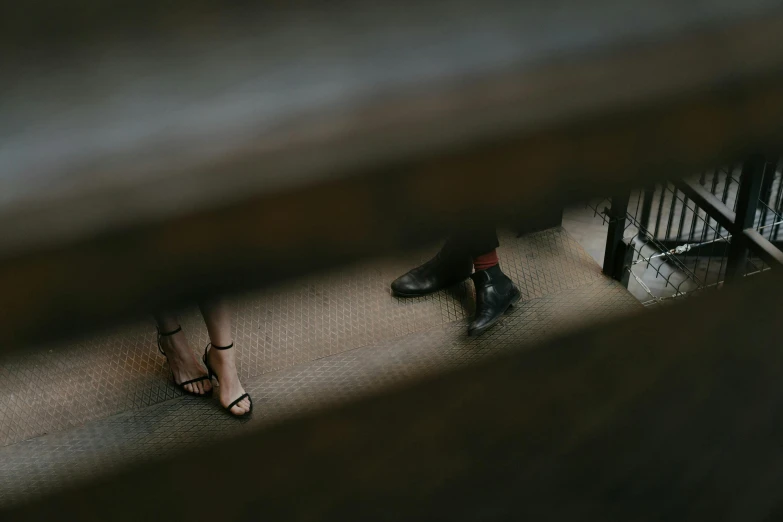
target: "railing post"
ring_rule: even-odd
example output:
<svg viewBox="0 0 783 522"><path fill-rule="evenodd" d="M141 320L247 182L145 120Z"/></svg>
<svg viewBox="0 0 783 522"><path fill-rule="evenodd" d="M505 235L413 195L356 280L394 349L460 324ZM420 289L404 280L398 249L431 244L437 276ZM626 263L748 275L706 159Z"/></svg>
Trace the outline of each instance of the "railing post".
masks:
<svg viewBox="0 0 783 522"><path fill-rule="evenodd" d="M644 188L642 195L641 213L639 221L640 227L639 236L645 236L649 234L650 227L650 223L649 223L651 215L652 205L656 187L654 185Z"/></svg>
<svg viewBox="0 0 783 522"><path fill-rule="evenodd" d="M775 176L775 163L769 162L770 175L762 175L761 186L759 196L759 201L763 201L766 205L761 205L760 220L760 226L765 226L768 213L769 200L771 199L772 187ZM765 174L767 167L765 164Z"/></svg>
<svg viewBox="0 0 783 522"><path fill-rule="evenodd" d="M624 229L625 230L627 210L630 197L630 192L627 191L620 194L614 195L612 199L611 207L605 211L608 221L608 228L603 267L604 274L617 280L621 280L622 276L622 267L625 257L626 246L623 240Z"/></svg>
<svg viewBox="0 0 783 522"><path fill-rule="evenodd" d="M753 227L755 220L756 213L766 161L763 155L757 154L750 157L743 163L737 196L736 211L736 216L732 232L731 242L729 246L727 267L725 281L730 282L742 278L745 272L748 255L748 244L742 230Z"/></svg>

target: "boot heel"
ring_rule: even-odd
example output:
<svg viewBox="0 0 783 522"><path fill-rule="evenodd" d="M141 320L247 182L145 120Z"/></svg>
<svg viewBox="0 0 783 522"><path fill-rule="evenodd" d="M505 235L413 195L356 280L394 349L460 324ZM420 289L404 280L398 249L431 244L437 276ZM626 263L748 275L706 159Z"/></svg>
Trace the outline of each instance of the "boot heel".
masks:
<svg viewBox="0 0 783 522"><path fill-rule="evenodd" d="M515 307L519 302L521 299L521 292L517 289L515 287L515 294L510 303L508 308L511 309Z"/></svg>

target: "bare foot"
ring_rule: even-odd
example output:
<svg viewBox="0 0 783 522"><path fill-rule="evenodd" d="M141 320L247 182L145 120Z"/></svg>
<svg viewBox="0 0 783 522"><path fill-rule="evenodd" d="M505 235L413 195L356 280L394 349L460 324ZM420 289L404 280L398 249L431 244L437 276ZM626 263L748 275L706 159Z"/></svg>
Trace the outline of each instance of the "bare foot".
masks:
<svg viewBox="0 0 783 522"><path fill-rule="evenodd" d="M182 331L175 334L161 337L160 342L177 385L181 383L207 375L207 373L188 344L186 337ZM204 395L208 393L212 390L212 385L209 379L206 379L185 385L183 388L187 392L200 395Z"/></svg>
<svg viewBox="0 0 783 522"><path fill-rule="evenodd" d="M207 359L213 370L219 380L219 398L221 405L225 408L239 397L246 392L239 381L236 368L234 350L230 349L220 350L210 347L207 353ZM250 398L246 397L231 408L230 412L238 417L247 414L251 409L251 403Z"/></svg>

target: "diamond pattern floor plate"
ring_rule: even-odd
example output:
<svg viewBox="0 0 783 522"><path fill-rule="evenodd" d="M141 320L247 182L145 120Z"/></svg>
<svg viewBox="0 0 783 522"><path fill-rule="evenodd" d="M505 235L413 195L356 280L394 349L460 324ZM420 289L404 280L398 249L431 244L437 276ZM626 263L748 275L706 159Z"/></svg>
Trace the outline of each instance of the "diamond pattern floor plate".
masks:
<svg viewBox="0 0 783 522"><path fill-rule="evenodd" d="M530 347L554 335L559 335L580 325L613 318L641 310L641 305L623 288L610 280L600 279L586 285L522 303L497 326L479 338L466 337L464 322L450 322L405 336L249 378L245 384L255 403L254 417L249 421L239 421L226 415L215 400L184 397L96 421L64 432L56 433L0 448L0 504L6 504L46 492L61 484L107 472L128 463L153 458L262 425L390 387L509 350L521 342Z"/></svg>
<svg viewBox="0 0 783 522"><path fill-rule="evenodd" d="M467 283L449 291L419 300L398 300L389 295L389 282L407 269L430 256L432 251L405 259L379 261L301 280L274 290L249 295L236 299L234 320L239 370L243 381L259 375L466 318L472 313L472 287ZM181 394L170 382L164 359L155 350L155 329L151 321L23 357L0 358L0 447L45 434L80 426L86 422L164 402ZM519 238L501 233L500 259L505 271L517 282L525 299L533 299L602 280L599 267L562 229L557 228ZM206 331L196 310L186 310L181 315L182 324L195 350L207 344Z"/></svg>

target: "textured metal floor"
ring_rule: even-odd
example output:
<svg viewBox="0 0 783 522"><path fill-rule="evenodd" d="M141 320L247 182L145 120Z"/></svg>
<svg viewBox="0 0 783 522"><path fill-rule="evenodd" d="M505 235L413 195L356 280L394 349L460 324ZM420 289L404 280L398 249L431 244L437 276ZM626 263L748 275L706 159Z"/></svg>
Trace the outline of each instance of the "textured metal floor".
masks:
<svg viewBox="0 0 783 522"><path fill-rule="evenodd" d="M155 352L152 322L27 357L0 360L0 459L0 503L7 503L46 491L58 484L109 470L128 461L153 457L334 402L345 400L504 350L520 341L535 342L585 322L593 322L640 309L640 305L625 289L602 277L595 262L560 228L520 238L502 237L501 264L521 288L525 301L497 327L478 339L465 337L465 319L471 312L470 285L424 299L405 301L389 297L388 282L416 260L375 263L301 281L271 292L238 298L235 319L242 379L255 401L254 419L242 423L225 415L215 400L183 397L169 382L164 360ZM206 344L206 334L195 311L187 311L181 319L195 348Z"/></svg>

